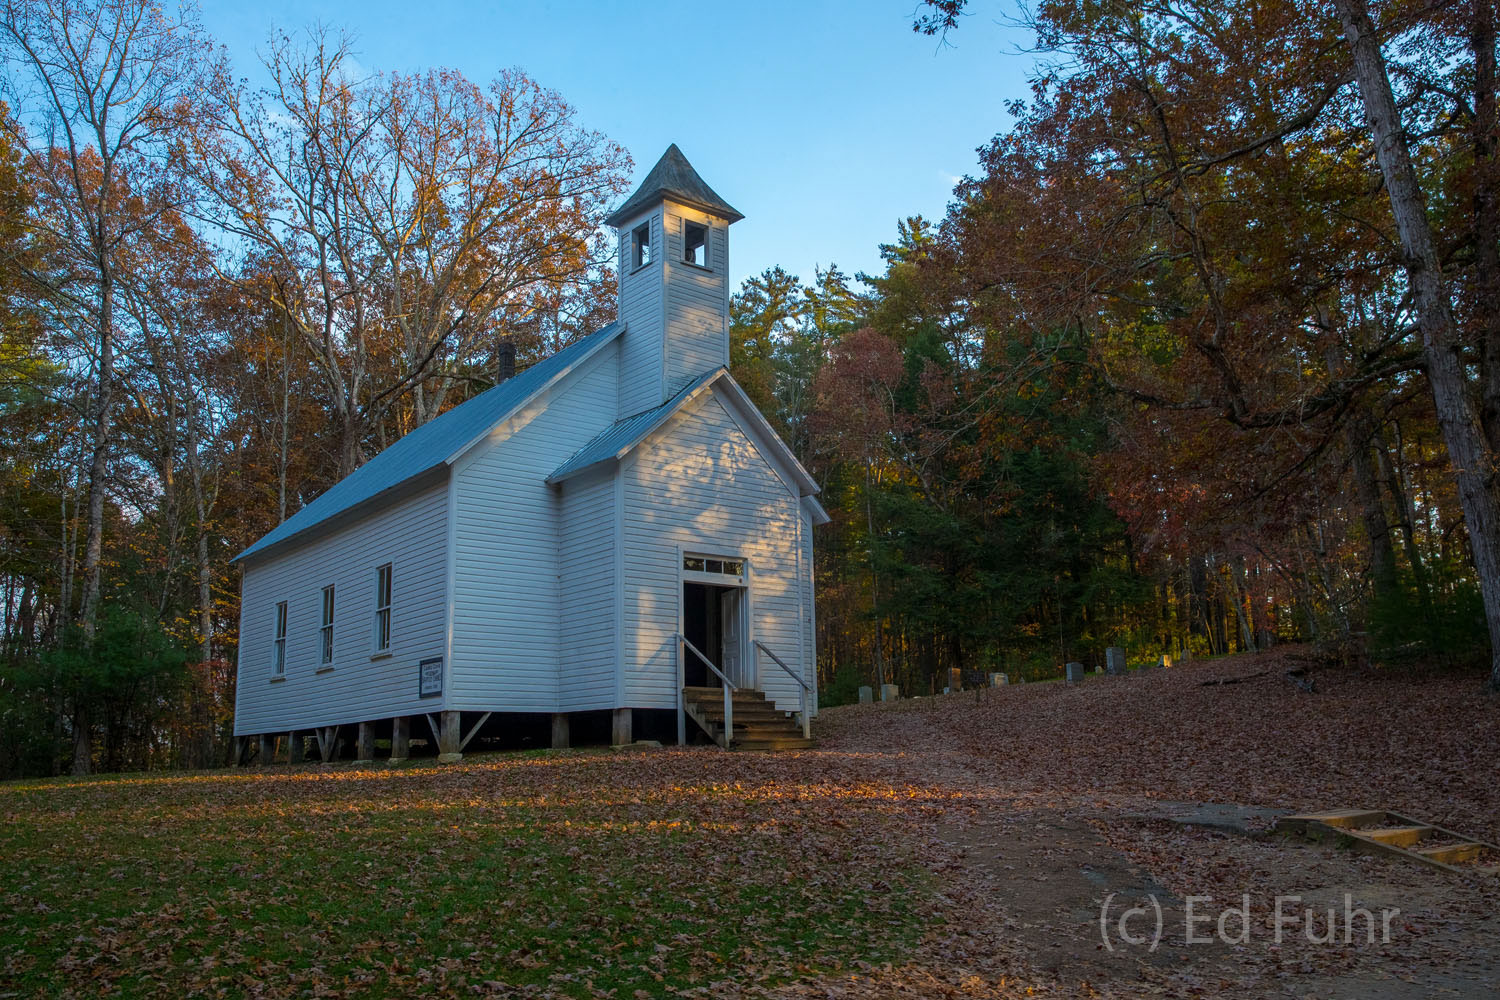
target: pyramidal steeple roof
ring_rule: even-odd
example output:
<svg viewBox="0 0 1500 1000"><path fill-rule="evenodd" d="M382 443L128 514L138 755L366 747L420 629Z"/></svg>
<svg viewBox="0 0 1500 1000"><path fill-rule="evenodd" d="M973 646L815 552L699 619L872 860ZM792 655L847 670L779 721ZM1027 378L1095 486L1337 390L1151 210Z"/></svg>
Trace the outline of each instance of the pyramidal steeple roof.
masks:
<svg viewBox="0 0 1500 1000"><path fill-rule="evenodd" d="M706 184L674 143L665 152L633 195L605 220L608 225L618 226L643 208L665 197L723 218L732 223L744 217Z"/></svg>

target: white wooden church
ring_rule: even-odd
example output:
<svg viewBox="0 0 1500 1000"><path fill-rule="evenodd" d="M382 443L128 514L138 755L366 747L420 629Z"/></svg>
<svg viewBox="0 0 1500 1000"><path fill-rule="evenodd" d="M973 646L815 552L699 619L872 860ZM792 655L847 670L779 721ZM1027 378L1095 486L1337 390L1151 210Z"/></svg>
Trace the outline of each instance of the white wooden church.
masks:
<svg viewBox="0 0 1500 1000"><path fill-rule="evenodd" d="M367 760L389 739L391 758L406 758L413 738L431 741L451 761L478 735L483 743L540 727L555 747L588 730L621 744L646 736L681 741L701 732L723 745L770 748L805 745L807 720L816 710L812 528L827 521L814 482L728 373L728 227L742 216L704 183L674 144L608 222L619 234L618 320L406 435L237 556L243 572L235 730L242 755L248 742L267 763L284 743L293 762L310 747L329 760L340 746Z"/></svg>

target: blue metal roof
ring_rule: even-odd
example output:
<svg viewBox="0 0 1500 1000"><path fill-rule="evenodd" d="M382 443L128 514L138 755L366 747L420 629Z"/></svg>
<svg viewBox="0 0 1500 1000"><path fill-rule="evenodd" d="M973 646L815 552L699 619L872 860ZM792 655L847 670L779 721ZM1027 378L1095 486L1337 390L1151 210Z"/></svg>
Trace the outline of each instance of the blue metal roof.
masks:
<svg viewBox="0 0 1500 1000"><path fill-rule="evenodd" d="M587 444L546 479L549 484L556 484L591 467L617 458L630 450L654 430L702 388L717 379L726 370L718 368L703 375L691 382L672 398L662 405L618 421Z"/></svg>
<svg viewBox="0 0 1500 1000"><path fill-rule="evenodd" d="M616 322L576 342L403 436L235 557L236 562L309 531L332 518L362 504L395 487L439 468L459 451L506 418L540 390L613 339L624 329Z"/></svg>

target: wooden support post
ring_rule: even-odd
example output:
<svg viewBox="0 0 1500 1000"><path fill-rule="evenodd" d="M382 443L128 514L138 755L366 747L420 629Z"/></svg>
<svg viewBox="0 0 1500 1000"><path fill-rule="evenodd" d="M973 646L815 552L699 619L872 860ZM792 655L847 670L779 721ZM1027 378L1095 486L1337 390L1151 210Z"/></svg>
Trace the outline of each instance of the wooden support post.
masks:
<svg viewBox="0 0 1500 1000"><path fill-rule="evenodd" d="M373 762L374 756L374 727L372 722L362 722L358 725L355 763L367 764Z"/></svg>
<svg viewBox="0 0 1500 1000"><path fill-rule="evenodd" d="M304 759L304 741L298 732L292 731L287 734L288 752L288 764L302 764Z"/></svg>
<svg viewBox="0 0 1500 1000"><path fill-rule="evenodd" d="M257 763L262 766L270 765L274 762L275 750L275 735L262 733L259 737L259 746Z"/></svg>
<svg viewBox="0 0 1500 1000"><path fill-rule="evenodd" d="M612 745L617 746L628 745L633 742L633 711L629 708L618 708L613 711Z"/></svg>
<svg viewBox="0 0 1500 1000"><path fill-rule="evenodd" d="M316 730L320 752L324 764L330 762L334 759L337 747L336 742L338 727L333 725Z"/></svg>
<svg viewBox="0 0 1500 1000"><path fill-rule="evenodd" d="M460 713L456 711L443 711L439 718L439 752L438 761L442 763L453 763L462 760L461 748Z"/></svg>
<svg viewBox="0 0 1500 1000"><path fill-rule="evenodd" d="M247 742L247 738L243 737L235 737L233 745L233 758L232 762L233 766L238 767L243 765L246 751Z"/></svg>
<svg viewBox="0 0 1500 1000"><path fill-rule="evenodd" d="M553 749L566 749L570 747L570 733L569 716L565 713L552 713L551 745Z"/></svg>
<svg viewBox="0 0 1500 1000"><path fill-rule="evenodd" d="M393 763L403 761L409 757L409 717L394 717L392 724L392 744L390 760Z"/></svg>

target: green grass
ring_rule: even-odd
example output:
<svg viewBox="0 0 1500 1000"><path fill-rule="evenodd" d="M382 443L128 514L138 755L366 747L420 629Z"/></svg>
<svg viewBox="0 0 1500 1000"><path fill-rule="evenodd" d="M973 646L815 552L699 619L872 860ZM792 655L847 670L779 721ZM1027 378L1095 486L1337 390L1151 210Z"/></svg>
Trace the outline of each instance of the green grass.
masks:
<svg viewBox="0 0 1500 1000"><path fill-rule="evenodd" d="M28 782L1 786L0 994L45 995L278 995L487 994L529 986L538 994L662 996L680 988L764 984L892 961L916 942L934 889L909 844L901 790L867 783L837 766L810 771L795 759L700 750L617 755L577 753L494 756L452 767L318 766L176 776Z"/></svg>

